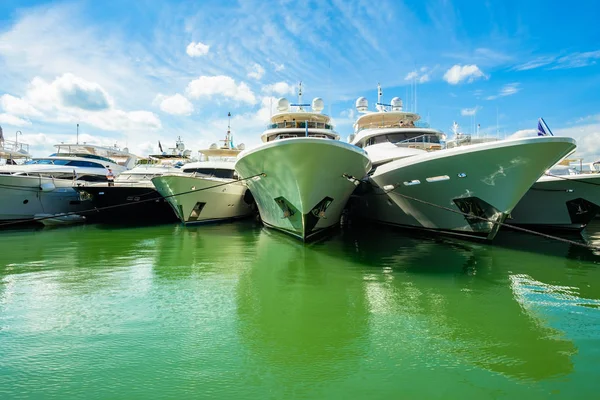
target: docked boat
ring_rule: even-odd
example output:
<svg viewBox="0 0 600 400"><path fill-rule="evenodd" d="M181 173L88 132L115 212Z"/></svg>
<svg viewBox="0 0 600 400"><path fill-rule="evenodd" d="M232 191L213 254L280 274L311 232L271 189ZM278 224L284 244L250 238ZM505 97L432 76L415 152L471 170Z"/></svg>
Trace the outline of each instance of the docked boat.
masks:
<svg viewBox="0 0 600 400"><path fill-rule="evenodd" d="M363 150L351 144L339 141L339 136L334 130L329 116L321 113L324 107L322 99L316 98L309 104L302 104L302 89L300 85L298 104L291 104L284 97L278 101L278 112L271 117L270 124L261 137L263 144L253 149L242 152L238 157L235 168L242 179L251 178L247 182L256 201L262 222L268 227L277 229L290 234L303 241L309 240L325 230L338 224L343 210L352 192L358 179L362 179L371 168L371 163Z"/></svg>
<svg viewBox="0 0 600 400"><path fill-rule="evenodd" d="M127 151L116 148L82 144L58 144L56 153L47 157L35 158L22 165L6 165L0 166L0 220L8 221L23 220L33 220L36 214L69 214L87 211L91 206L90 202L82 200L78 192L72 187L92 182L106 181L109 168L116 175L132 167L137 157Z"/></svg>
<svg viewBox="0 0 600 400"><path fill-rule="evenodd" d="M179 136L175 146L163 152L159 141L160 153L151 155L133 168L123 172L114 179L114 184L110 185L106 182L86 184L74 188L81 193L83 198L89 199L93 206L94 211L87 214L88 221L116 224L157 223L177 222L177 217L167 202L156 190L151 178L178 171L191 161L191 151L186 149L183 141Z"/></svg>
<svg viewBox="0 0 600 400"><path fill-rule="evenodd" d="M567 162L567 165L556 165L535 182L511 213L511 218L508 223L535 230L561 230L581 232L593 218L600 214L600 174L589 171L584 172L583 163L569 163L566 159L561 164ZM540 118L538 122L538 136L554 136L544 120Z"/></svg>
<svg viewBox="0 0 600 400"><path fill-rule="evenodd" d="M363 114L355 122L355 132L350 138L351 143L366 150L374 166L369 176L366 190L354 200L352 210L360 217L377 222L404 227L436 231L472 238L493 239L502 223L531 186L543 173L575 148L575 142L572 138L550 137L539 137L497 141L445 148L443 133L419 122L420 116L415 113L403 111L401 98L393 98L390 104L383 104L381 87L379 87L376 111L368 112L368 101L364 98L359 98L356 103L358 111Z"/></svg>
<svg viewBox="0 0 600 400"><path fill-rule="evenodd" d="M214 143L209 149L199 150L207 161L196 162L185 165L179 172L171 172L152 178L152 182L159 193L163 196L183 224L192 224L224 221L246 217L254 213L254 201L245 182L240 180L234 168L236 156L241 152L244 146L234 147L229 124L223 146L219 147Z"/></svg>

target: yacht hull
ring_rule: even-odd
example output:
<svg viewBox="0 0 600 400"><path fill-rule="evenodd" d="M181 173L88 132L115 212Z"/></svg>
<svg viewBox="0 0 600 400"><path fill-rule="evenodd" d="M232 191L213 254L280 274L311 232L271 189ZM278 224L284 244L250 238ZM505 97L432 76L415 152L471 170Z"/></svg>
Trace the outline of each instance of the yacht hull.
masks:
<svg viewBox="0 0 600 400"><path fill-rule="evenodd" d="M34 220L36 214L55 214L84 212L91 208L91 203L87 201L82 201L78 192L73 189L73 181L40 177L20 175L0 175L0 221Z"/></svg>
<svg viewBox="0 0 600 400"><path fill-rule="evenodd" d="M371 175L369 181L371 187L363 195L357 196L353 209L359 217L387 224L437 231L473 238L492 240L500 227L499 222L503 222L530 187L547 169L575 148L574 140L567 138L545 138L540 137L481 144L434 152L398 160L380 166Z"/></svg>
<svg viewBox="0 0 600 400"><path fill-rule="evenodd" d="M177 218L171 207L153 187L143 186L120 186L88 186L78 187L74 189L82 193L84 198L88 194L95 210L86 213L87 220L91 222L117 224L152 223L161 223L176 222Z"/></svg>
<svg viewBox="0 0 600 400"><path fill-rule="evenodd" d="M581 231L596 215L600 214L600 174L582 174L556 177L552 176L545 176L539 179L528 191L511 213L511 218L507 221L511 224L517 225L536 230L554 230Z"/></svg>
<svg viewBox="0 0 600 400"><path fill-rule="evenodd" d="M173 175L165 175L151 179L160 195L166 196L166 200L182 223L190 224L216 222L247 217L254 213L252 197L246 193L249 188L242 182L229 179L209 178L203 178L191 176Z"/></svg>
<svg viewBox="0 0 600 400"><path fill-rule="evenodd" d="M281 230L305 242L339 223L341 215L349 197L356 187L354 178L361 179L366 175L371 165L364 151L350 144L328 139L302 137L272 141L252 150L241 153L235 167L241 177L246 178L260 174L266 175L247 180L247 183L256 201L261 218L265 226Z"/></svg>

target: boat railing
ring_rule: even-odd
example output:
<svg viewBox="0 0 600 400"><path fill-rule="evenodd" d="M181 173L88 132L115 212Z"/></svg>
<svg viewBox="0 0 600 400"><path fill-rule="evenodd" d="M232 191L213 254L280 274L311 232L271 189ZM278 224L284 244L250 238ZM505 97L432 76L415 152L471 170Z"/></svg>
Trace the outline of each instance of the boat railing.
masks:
<svg viewBox="0 0 600 400"><path fill-rule="evenodd" d="M400 141L394 143L395 145L403 147L416 148L421 148L429 150L438 150L443 148L442 144L438 136L434 134L425 134L417 136L411 138Z"/></svg>
<svg viewBox="0 0 600 400"><path fill-rule="evenodd" d="M9 140L4 140L0 141L0 147L6 150L14 152L18 152L24 154L28 154L29 152L29 145L27 144Z"/></svg>
<svg viewBox="0 0 600 400"><path fill-rule="evenodd" d="M271 129L294 128L300 128L304 129L308 128L321 129L333 130L333 125L322 122L308 121L296 121L286 121L267 125L267 129Z"/></svg>
<svg viewBox="0 0 600 400"><path fill-rule="evenodd" d="M365 129L375 129L398 128L415 128L428 129L431 127L428 123L420 121L412 122L407 122L400 120L401 121L382 123L374 122L366 124L361 124L358 128L356 132L357 133Z"/></svg>

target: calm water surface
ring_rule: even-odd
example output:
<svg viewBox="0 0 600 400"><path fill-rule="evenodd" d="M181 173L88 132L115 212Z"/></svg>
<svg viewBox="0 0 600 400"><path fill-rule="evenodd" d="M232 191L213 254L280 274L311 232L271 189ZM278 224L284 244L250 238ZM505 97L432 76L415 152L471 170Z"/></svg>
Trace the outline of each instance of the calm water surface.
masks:
<svg viewBox="0 0 600 400"><path fill-rule="evenodd" d="M307 246L250 222L190 228L175 225L117 229L99 226L0 232L0 398L387 398L596 398L600 387L600 256L590 251L518 233L501 233L495 246L447 239L421 237L382 228L344 231L325 241ZM588 231L586 240L600 244L600 223Z"/></svg>

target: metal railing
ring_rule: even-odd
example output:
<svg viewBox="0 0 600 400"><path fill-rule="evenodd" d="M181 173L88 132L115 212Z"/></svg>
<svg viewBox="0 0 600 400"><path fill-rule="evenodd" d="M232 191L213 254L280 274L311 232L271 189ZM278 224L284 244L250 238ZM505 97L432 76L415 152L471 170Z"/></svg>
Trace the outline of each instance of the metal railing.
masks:
<svg viewBox="0 0 600 400"><path fill-rule="evenodd" d="M363 125L358 128L356 132L357 133L365 129L377 129L398 128L413 128L430 129L430 124L420 121L412 123L404 123L404 121L398 121L391 123L381 123L375 122Z"/></svg>
<svg viewBox="0 0 600 400"><path fill-rule="evenodd" d="M307 129L305 128L324 129L333 130L333 125L322 122L307 121L286 121L284 122L276 123L267 125L267 129L293 128L298 128Z"/></svg>
<svg viewBox="0 0 600 400"><path fill-rule="evenodd" d="M20 143L15 141L7 140L4 140L0 141L0 148L10 151L23 153L24 154L29 153L29 145L25 143Z"/></svg>

